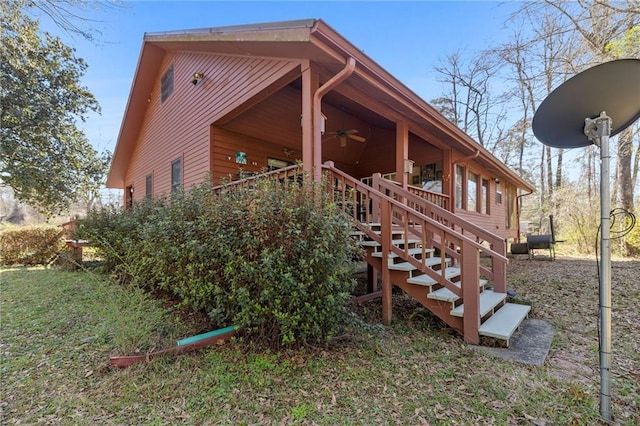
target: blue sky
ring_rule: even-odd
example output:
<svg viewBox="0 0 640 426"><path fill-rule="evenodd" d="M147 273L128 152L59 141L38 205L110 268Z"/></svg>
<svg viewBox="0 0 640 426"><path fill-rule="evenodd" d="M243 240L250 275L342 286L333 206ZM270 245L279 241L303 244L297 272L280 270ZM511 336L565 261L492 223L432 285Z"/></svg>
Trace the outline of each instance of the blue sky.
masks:
<svg viewBox="0 0 640 426"><path fill-rule="evenodd" d="M93 145L99 150L114 149L145 32L152 32L310 18L322 19L423 98L427 100L440 96L443 87L437 82L434 68L440 59L456 51L471 53L504 41L508 34L503 28L503 23L519 4L482 1L457 1L367 2L363 1L293 2L197 1L193 2L139 1L122 3L122 7L107 7L83 13L96 21L93 26L102 33L97 45L67 34L42 18L42 26L76 49L78 56L84 58L90 66L82 82L96 96L102 108L102 115L92 115L81 125Z"/></svg>

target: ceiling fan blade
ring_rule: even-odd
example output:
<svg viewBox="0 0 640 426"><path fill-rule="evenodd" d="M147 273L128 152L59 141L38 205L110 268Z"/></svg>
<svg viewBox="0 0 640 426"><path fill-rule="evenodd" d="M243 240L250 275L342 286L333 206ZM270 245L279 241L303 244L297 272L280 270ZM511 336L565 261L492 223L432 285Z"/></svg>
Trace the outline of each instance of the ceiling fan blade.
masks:
<svg viewBox="0 0 640 426"><path fill-rule="evenodd" d="M336 134L334 134L330 136L324 139L323 138L323 142L326 142L336 138L338 135Z"/></svg>
<svg viewBox="0 0 640 426"><path fill-rule="evenodd" d="M340 139L340 146L343 148L347 146L347 136L341 136Z"/></svg>
<svg viewBox="0 0 640 426"><path fill-rule="evenodd" d="M346 135L351 135L359 132L358 131L357 129L348 129L350 130L345 130L344 133L348 134Z"/></svg>
<svg viewBox="0 0 640 426"><path fill-rule="evenodd" d="M350 135L349 133L348 138L355 140L359 142L365 142L366 140L366 138L364 137L351 134Z"/></svg>

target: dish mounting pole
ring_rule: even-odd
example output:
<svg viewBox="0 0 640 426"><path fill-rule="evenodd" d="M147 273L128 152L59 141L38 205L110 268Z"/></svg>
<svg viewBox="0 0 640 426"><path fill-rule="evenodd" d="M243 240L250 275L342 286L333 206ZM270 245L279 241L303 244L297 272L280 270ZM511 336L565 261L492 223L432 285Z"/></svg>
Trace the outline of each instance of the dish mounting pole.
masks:
<svg viewBox="0 0 640 426"><path fill-rule="evenodd" d="M611 118L607 116L605 112L601 112L600 116L594 119L586 118L584 132L589 139L600 148L601 168L600 196L601 236L600 247L601 251L599 285L599 322L600 380L600 414L607 423L612 421L611 404L611 378L610 374L612 349L611 336L611 262L610 239L610 212L611 208L610 191L610 157L609 140L611 132L612 122Z"/></svg>

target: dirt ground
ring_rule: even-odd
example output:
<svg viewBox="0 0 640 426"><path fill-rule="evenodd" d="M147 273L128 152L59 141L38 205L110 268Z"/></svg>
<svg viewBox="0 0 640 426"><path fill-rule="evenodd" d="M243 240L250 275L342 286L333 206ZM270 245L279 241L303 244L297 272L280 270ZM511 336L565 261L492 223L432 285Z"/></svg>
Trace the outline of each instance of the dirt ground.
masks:
<svg viewBox="0 0 640 426"><path fill-rule="evenodd" d="M577 399L584 398L586 393L599 396L600 385L598 317L599 292L598 263L595 258L559 256L554 261L540 252L532 260L525 255L511 256L507 271L508 289L517 290L514 302L532 305L532 310L529 317L546 321L555 327L555 333L549 353L544 365L547 372L553 379L580 384L572 397ZM640 260L613 260L611 269L612 305L611 335L613 348L611 375L612 401L622 412L622 418L635 419L640 411ZM394 316L398 318L415 316L417 302L405 297L394 298ZM422 320L430 320L432 327L446 331L447 327L435 316L425 315ZM366 274L362 274L359 280L363 291ZM369 316L376 316L380 313L375 309L369 311ZM374 323L382 318L372 318L367 319Z"/></svg>
<svg viewBox="0 0 640 426"><path fill-rule="evenodd" d="M517 290L517 298L531 303L533 307L531 316L549 322L557 329L546 364L550 373L560 379L574 379L586 388L599 387L599 347L598 320L599 290L598 265L595 258L576 258L559 256L554 262L538 255L533 261L524 256L512 258L507 270L509 288ZM612 304L611 334L612 338L612 393L622 399L628 399L629 408L640 410L640 260L618 260L612 262L611 274Z"/></svg>

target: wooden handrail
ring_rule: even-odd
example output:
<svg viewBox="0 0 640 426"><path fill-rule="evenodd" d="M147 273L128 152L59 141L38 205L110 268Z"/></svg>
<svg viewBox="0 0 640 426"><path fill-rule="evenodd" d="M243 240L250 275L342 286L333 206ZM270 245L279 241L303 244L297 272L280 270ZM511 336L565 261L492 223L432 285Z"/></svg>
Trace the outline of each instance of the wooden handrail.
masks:
<svg viewBox="0 0 640 426"><path fill-rule="evenodd" d="M388 203L391 207L393 225L401 227L405 230L405 240L412 236L420 239L423 246L433 246L436 239L431 235L438 233L441 252L456 259L460 264L465 263L462 257L460 248L463 242L473 248L477 253L486 252L496 263L504 263L508 261L506 257L482 245L475 240L427 216L378 190L374 187L365 184L336 168L329 162L322 167L329 173L329 181L338 180L332 183L336 192L344 194L351 192L348 197L344 195L342 200L338 200L344 208L344 200L350 200L352 208L350 214L358 224L359 229L363 230L371 239L382 244L382 238L377 234L368 230L361 222L377 222L381 216L375 214L376 209L375 205L381 203ZM408 255L407 244L404 250L392 245L389 250L399 256L456 294L461 296L461 290L450 281L426 266L424 256L422 260ZM364 215L358 216L357 204L363 200L368 203L373 202L371 208L367 208ZM478 266L487 278L494 280L494 287L499 279L492 270ZM457 222L465 221L451 214L452 218ZM405 191L405 195L409 195L417 201L417 197Z"/></svg>
<svg viewBox="0 0 640 426"><path fill-rule="evenodd" d="M416 190L427 192L415 187L410 187L410 189L406 190L387 179L381 178L378 181L379 191L386 190L393 192L392 198L404 197L411 203L418 205L424 208L427 215L439 217L446 223L459 226L463 234L467 231L481 240L486 241L492 244L504 241L504 239L497 235L461 218L450 211L432 202L424 203L425 200L429 201L428 198L422 197L418 195Z"/></svg>
<svg viewBox="0 0 640 426"><path fill-rule="evenodd" d="M438 206L446 210L450 209L449 208L449 202L450 198L448 195L434 192L426 190L425 189L410 185L408 185L407 190L409 192Z"/></svg>
<svg viewBox="0 0 640 426"><path fill-rule="evenodd" d="M480 266L481 273L493 281L494 289L500 292L506 292L506 265L508 261L506 254L506 243L504 239L462 218L443 208L428 201L397 185L392 181L385 179L379 173L373 175L373 184L374 188L394 199L403 200L407 205L447 226L465 236L473 236L477 244L487 241L490 247L481 246L480 251L489 256L491 260L491 267ZM446 253L456 258L456 251L448 249Z"/></svg>
<svg viewBox="0 0 640 426"><path fill-rule="evenodd" d="M301 165L297 164L274 170L244 178L239 180L226 183L213 187L213 192L218 192L224 190L233 190L239 188L248 188L255 184L255 181L260 178L269 177L275 177L279 179L284 179L299 176L303 174Z"/></svg>

